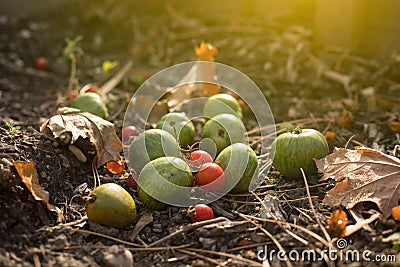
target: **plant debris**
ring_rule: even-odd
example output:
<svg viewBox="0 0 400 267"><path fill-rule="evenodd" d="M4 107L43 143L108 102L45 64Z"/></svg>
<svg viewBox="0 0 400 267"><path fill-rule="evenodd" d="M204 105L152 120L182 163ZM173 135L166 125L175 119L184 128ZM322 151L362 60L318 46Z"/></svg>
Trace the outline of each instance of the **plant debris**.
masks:
<svg viewBox="0 0 400 267"><path fill-rule="evenodd" d="M332 178L337 182L334 188L327 192L327 194L323 202L332 206L338 204L350 209L360 202L370 201L376 203L386 219L390 216L393 207L397 206L400 198L400 188L398 176L400 178L400 159L387 155L375 150L362 147L358 147L353 150L341 148L336 148L333 153L320 160L315 160L319 170L323 173L322 181Z"/></svg>
<svg viewBox="0 0 400 267"><path fill-rule="evenodd" d="M81 111L73 108L59 108L59 114L52 117L41 126L41 131L46 137L69 146L74 144L79 138L87 139L94 145L97 158L96 166L99 167L104 164L111 161L118 161L120 158L120 153L122 150L122 144L115 132L114 124L90 113Z"/></svg>

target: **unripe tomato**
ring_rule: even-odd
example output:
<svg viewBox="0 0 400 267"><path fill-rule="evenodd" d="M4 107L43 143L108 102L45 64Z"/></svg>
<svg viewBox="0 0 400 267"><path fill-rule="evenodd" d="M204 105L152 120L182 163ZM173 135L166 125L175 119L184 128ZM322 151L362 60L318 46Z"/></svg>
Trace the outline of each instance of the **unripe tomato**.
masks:
<svg viewBox="0 0 400 267"><path fill-rule="evenodd" d="M225 179L224 178L224 171L218 164L211 162L209 162L202 165L199 172L195 174L196 184L200 186L201 186L208 191L214 192L217 191L223 187Z"/></svg>
<svg viewBox="0 0 400 267"><path fill-rule="evenodd" d="M197 204L199 205L195 205L192 209L189 209L189 215L190 217L192 222L198 222L212 219L214 218L214 214L212 208L204 204Z"/></svg>
<svg viewBox="0 0 400 267"><path fill-rule="evenodd" d="M122 187L114 183L106 183L108 184L103 184L95 188L88 197L86 205L86 211L88 219L104 225L122 228L127 226L136 218L136 208L134 200L130 194Z"/></svg>

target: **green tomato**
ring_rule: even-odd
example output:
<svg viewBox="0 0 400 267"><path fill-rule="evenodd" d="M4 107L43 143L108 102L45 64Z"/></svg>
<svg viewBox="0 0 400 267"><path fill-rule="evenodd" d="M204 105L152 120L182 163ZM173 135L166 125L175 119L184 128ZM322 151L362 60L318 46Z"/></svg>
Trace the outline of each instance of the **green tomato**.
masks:
<svg viewBox="0 0 400 267"><path fill-rule="evenodd" d="M303 129L295 128L293 131L284 133L278 136L274 141L271 148L271 154L273 157L273 163L275 167L280 173L289 178L302 178L301 167L307 175L317 174L317 168L313 159L319 159L325 157L329 152L329 148L326 139L319 131L312 129Z"/></svg>
<svg viewBox="0 0 400 267"><path fill-rule="evenodd" d="M216 146L217 152L218 153L228 146L235 143L240 143L245 141L245 134L246 130L244 125L242 121L236 116L231 114L220 114L213 117L204 124L202 131L202 139L208 138L212 139ZM208 148L203 148L206 150Z"/></svg>
<svg viewBox="0 0 400 267"><path fill-rule="evenodd" d="M129 162L129 166L136 170L138 173L149 162L157 158L168 156L180 157L180 153L178 145L175 138L171 134L166 131L159 129L150 129L145 132L134 139L129 148L129 153L128 158Z"/></svg>
<svg viewBox="0 0 400 267"><path fill-rule="evenodd" d="M224 171L225 179L225 184L230 187L234 186L233 187L230 192L235 193L247 193L250 189L255 189L258 176L259 172L257 156L255 152L247 145L240 143L236 143L227 147L223 150L221 152L215 160L215 163L221 166Z"/></svg>
<svg viewBox="0 0 400 267"><path fill-rule="evenodd" d="M215 116L219 114L231 114L237 116L238 116L241 120L243 116L242 109L238 101L232 96L228 94L215 94L217 95L211 96L206 102L204 106L203 113L203 114L207 119Z"/></svg>
<svg viewBox="0 0 400 267"><path fill-rule="evenodd" d="M175 138L177 133L179 137L179 143L182 148L186 149L193 141L195 133L194 125L184 113L173 112L164 115L159 121L156 126L156 128L164 130L172 134Z"/></svg>
<svg viewBox="0 0 400 267"><path fill-rule="evenodd" d="M182 159L173 157L162 157L152 161L145 165L138 178L138 189L137 191L140 198L147 207L158 210L163 210L168 206L160 200L167 199L173 199L179 195L179 187L173 186L176 185L186 187L191 187L193 178L190 167Z"/></svg>
<svg viewBox="0 0 400 267"><path fill-rule="evenodd" d="M69 107L75 108L91 113L104 119L108 117L108 112L106 107L100 96L97 93L89 92L77 96L75 99L73 99L69 105Z"/></svg>

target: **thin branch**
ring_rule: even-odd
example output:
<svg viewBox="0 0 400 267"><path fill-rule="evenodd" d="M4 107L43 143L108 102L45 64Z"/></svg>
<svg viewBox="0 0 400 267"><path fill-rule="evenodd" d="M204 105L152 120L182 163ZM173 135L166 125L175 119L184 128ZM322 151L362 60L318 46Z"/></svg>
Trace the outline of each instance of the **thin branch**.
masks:
<svg viewBox="0 0 400 267"><path fill-rule="evenodd" d="M213 251L200 249L190 248L188 248L188 250L200 253L206 253L230 258L235 259L241 262L246 264L246 266L262 266L262 264L258 262L233 254L226 253L222 252Z"/></svg>
<svg viewBox="0 0 400 267"><path fill-rule="evenodd" d="M148 247L153 247L159 245L172 238L180 234L199 228L203 226L207 225L224 221L226 221L228 220L224 217L219 217L214 219L198 222L188 225L183 226L182 228L158 240L148 245Z"/></svg>
<svg viewBox="0 0 400 267"><path fill-rule="evenodd" d="M318 216L312 201L308 184L307 179L305 175L304 171L302 168L300 169L304 180L309 203L311 210L314 215L317 222L326 239L326 240L330 245L331 248L332 240L329 234L321 222Z"/></svg>
<svg viewBox="0 0 400 267"><path fill-rule="evenodd" d="M114 237L99 233L90 231L89 230L77 229L73 229L73 232L79 232L84 233L101 237L117 242L123 244L136 247L141 247L143 246L135 243L129 242L122 240L119 239Z"/></svg>
<svg viewBox="0 0 400 267"><path fill-rule="evenodd" d="M243 214L239 213L237 213L240 217L251 223L258 228L270 238L274 243L280 251L284 251L284 250L282 246L276 238L269 232L261 226L252 220L247 216ZM284 256L286 265L289 267L291 267L293 266L286 254L285 252ZM276 222L276 220L272 220L275 222Z"/></svg>

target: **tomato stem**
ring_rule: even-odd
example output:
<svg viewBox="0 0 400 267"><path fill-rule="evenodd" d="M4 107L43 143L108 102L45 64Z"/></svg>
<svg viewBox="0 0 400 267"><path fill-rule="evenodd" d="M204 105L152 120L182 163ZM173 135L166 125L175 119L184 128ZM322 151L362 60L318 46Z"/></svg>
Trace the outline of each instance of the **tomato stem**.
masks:
<svg viewBox="0 0 400 267"><path fill-rule="evenodd" d="M302 131L301 127L297 125L292 131L292 133L297 134L301 134L302 132Z"/></svg>

